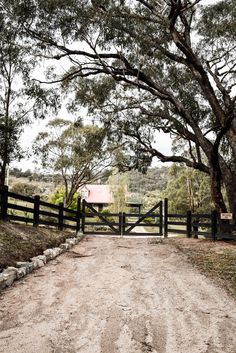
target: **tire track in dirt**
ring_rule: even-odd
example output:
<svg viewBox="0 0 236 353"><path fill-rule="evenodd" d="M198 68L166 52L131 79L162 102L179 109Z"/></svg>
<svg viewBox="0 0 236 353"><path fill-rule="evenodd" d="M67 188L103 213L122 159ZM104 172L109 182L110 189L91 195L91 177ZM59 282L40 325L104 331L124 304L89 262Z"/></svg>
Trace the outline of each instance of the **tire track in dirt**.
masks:
<svg viewBox="0 0 236 353"><path fill-rule="evenodd" d="M217 287L207 278L199 273L187 263L184 256L168 243L155 245L145 239L99 238L88 238L74 248L75 252L93 256L77 258L73 253L64 254L41 269L2 293L0 299L0 353L149 353L236 353L236 313L235 302L221 289Z"/></svg>

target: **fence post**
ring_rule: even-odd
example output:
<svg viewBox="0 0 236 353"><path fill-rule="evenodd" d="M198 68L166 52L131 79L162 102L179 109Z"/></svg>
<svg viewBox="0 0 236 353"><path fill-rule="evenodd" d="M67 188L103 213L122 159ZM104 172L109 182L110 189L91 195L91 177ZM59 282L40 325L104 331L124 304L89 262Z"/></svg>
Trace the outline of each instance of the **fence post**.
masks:
<svg viewBox="0 0 236 353"><path fill-rule="evenodd" d="M123 233L123 215L120 211L119 214L119 235L121 235L122 237Z"/></svg>
<svg viewBox="0 0 236 353"><path fill-rule="evenodd" d="M0 216L1 220L7 221L8 219L8 186L3 186L1 189L1 211Z"/></svg>
<svg viewBox="0 0 236 353"><path fill-rule="evenodd" d="M162 235L163 235L163 201L160 201L160 205L159 214L160 214L159 221L160 226L159 231L160 229L159 234Z"/></svg>
<svg viewBox="0 0 236 353"><path fill-rule="evenodd" d="M85 231L85 201L83 198L82 205L82 226L81 224L82 233L86 232Z"/></svg>
<svg viewBox="0 0 236 353"><path fill-rule="evenodd" d="M33 216L34 220L33 223L34 227L38 227L39 223L39 218L40 202L40 197L41 196L37 195L35 196L34 197L34 218Z"/></svg>
<svg viewBox="0 0 236 353"><path fill-rule="evenodd" d="M62 201L59 205L59 209L58 220L58 229L62 231L63 229L63 222L64 224L63 220L64 221L63 217L64 213L64 204Z"/></svg>
<svg viewBox="0 0 236 353"><path fill-rule="evenodd" d="M214 210L213 212L212 210L211 217L211 227L212 239L215 241L217 238L217 220L218 216L217 218L218 215L216 210Z"/></svg>
<svg viewBox="0 0 236 353"><path fill-rule="evenodd" d="M166 197L164 200L164 237L168 237L168 200Z"/></svg>
<svg viewBox="0 0 236 353"><path fill-rule="evenodd" d="M234 223L236 226L236 203L234 203L233 208L233 215Z"/></svg>
<svg viewBox="0 0 236 353"><path fill-rule="evenodd" d="M187 227L186 225L187 231L187 237L190 238L192 237L192 213L190 209L188 212L187 210Z"/></svg>
<svg viewBox="0 0 236 353"><path fill-rule="evenodd" d="M122 236L125 235L125 227L126 219L126 215L127 214L123 213L122 222Z"/></svg>
<svg viewBox="0 0 236 353"><path fill-rule="evenodd" d="M78 232L80 231L81 223L81 197L78 197L77 202L77 216L76 231Z"/></svg>

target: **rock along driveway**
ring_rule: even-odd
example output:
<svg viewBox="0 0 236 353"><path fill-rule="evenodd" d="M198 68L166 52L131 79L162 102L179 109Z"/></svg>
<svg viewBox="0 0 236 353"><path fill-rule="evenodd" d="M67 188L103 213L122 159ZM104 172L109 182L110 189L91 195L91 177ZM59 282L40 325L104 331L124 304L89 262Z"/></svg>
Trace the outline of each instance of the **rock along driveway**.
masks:
<svg viewBox="0 0 236 353"><path fill-rule="evenodd" d="M151 244L148 239L88 238L75 247L71 252L62 255L42 268L3 292L0 299L0 353L11 353L147 353L236 353L236 303L221 289L204 276L198 273L171 244Z"/></svg>

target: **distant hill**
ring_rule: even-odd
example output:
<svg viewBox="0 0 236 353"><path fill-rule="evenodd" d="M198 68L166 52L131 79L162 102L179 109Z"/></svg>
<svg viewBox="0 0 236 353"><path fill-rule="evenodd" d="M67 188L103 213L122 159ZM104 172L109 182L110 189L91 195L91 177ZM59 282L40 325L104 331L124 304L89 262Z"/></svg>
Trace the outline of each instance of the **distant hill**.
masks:
<svg viewBox="0 0 236 353"><path fill-rule="evenodd" d="M147 173L145 174L135 171L131 171L130 170L128 180L129 178L129 184L128 186L129 192L134 193L138 193L145 194L148 192L157 190L159 191L163 191L166 187L168 179L169 167L164 166L159 168L157 167L148 169Z"/></svg>

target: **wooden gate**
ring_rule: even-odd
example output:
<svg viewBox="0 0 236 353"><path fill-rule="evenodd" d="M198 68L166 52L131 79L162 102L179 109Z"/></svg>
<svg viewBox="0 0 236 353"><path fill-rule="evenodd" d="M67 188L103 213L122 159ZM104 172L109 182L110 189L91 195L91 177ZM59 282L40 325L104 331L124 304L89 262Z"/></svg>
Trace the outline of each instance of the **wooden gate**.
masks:
<svg viewBox="0 0 236 353"><path fill-rule="evenodd" d="M144 214L131 213L129 214L123 213L123 235L135 235L162 236L163 232L163 204L161 200L160 202L153 207L147 212ZM149 231L145 229L151 229Z"/></svg>
<svg viewBox="0 0 236 353"><path fill-rule="evenodd" d="M82 207L82 232L85 234L111 234L120 235L121 231L120 232L121 224L121 214L105 213L100 212L95 209L92 205L83 200Z"/></svg>
<svg viewBox="0 0 236 353"><path fill-rule="evenodd" d="M163 233L163 210L162 201L161 201L147 212L142 214L136 213L112 213L100 212L95 209L92 205L83 200L82 207L82 232L85 234L104 234L121 235L130 235L161 236ZM150 229L150 231L146 231L146 229Z"/></svg>

